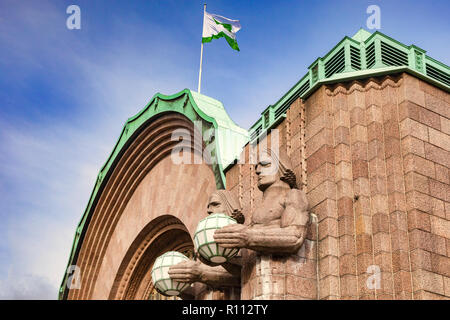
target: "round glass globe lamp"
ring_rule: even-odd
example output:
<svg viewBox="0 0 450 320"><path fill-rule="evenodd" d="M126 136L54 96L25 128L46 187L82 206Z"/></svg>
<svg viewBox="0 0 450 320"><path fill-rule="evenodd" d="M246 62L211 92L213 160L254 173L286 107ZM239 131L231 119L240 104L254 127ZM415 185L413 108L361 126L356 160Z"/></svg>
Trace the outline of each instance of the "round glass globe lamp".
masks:
<svg viewBox="0 0 450 320"><path fill-rule="evenodd" d="M198 225L194 235L194 245L196 250L202 257L211 262L219 264L226 262L230 258L234 256L238 253L239 249L229 248L223 248L216 243L213 236L215 231L231 224L237 224L236 220L225 214L221 213L215 213L201 220Z"/></svg>
<svg viewBox="0 0 450 320"><path fill-rule="evenodd" d="M178 295L189 286L189 283L184 283L172 280L169 275L168 271L170 267L184 261L188 260L190 259L181 253L174 251L169 251L160 256L156 259L154 263L151 271L152 281L155 287L159 289L159 291L165 295L172 296L176 296Z"/></svg>

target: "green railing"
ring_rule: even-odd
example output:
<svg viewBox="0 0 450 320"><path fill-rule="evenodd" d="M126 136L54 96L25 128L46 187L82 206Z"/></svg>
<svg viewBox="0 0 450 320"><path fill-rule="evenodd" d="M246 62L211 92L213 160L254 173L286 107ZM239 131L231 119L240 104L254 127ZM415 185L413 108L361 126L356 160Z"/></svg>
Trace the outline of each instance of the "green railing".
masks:
<svg viewBox="0 0 450 320"><path fill-rule="evenodd" d="M305 99L315 91L321 84L345 81L369 77L373 75L381 75L402 72L408 72L449 92L450 88L450 67L425 55L426 51L414 45L407 46L377 31L372 34L361 28L352 38L345 37L329 52L323 57L315 60L308 68L307 74L298 82L281 98L274 104L267 107L260 118L249 130L251 142L284 119L287 110L293 101L299 98Z"/></svg>

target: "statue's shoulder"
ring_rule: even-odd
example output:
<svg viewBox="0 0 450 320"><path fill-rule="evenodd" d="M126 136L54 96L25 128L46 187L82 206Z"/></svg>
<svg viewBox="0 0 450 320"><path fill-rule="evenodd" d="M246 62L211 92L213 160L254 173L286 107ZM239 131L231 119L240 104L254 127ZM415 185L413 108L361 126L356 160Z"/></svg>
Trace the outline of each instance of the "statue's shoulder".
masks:
<svg viewBox="0 0 450 320"><path fill-rule="evenodd" d="M290 189L288 193L286 199L286 205L291 205L298 208L302 210L308 210L309 205L307 199L306 194L303 190L297 189Z"/></svg>
<svg viewBox="0 0 450 320"><path fill-rule="evenodd" d="M286 197L285 208L281 223L282 226L288 226L292 225L301 226L307 226L309 219L309 208L308 203L305 192L301 190L297 189L290 189Z"/></svg>

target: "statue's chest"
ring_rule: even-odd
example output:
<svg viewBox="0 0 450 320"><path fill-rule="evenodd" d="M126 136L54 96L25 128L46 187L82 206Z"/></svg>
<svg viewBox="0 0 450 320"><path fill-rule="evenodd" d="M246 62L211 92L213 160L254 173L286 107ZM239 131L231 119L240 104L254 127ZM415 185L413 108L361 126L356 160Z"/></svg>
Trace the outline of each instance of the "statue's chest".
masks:
<svg viewBox="0 0 450 320"><path fill-rule="evenodd" d="M252 215L252 222L255 224L270 224L270 223L280 219L283 212L284 208L280 202L278 197L278 199L266 199L257 206Z"/></svg>

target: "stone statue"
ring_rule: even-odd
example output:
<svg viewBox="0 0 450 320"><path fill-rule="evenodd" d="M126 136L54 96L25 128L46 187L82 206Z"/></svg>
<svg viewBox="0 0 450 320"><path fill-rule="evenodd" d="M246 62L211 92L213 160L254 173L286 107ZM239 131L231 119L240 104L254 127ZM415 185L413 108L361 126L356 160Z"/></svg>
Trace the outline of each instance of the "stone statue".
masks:
<svg viewBox="0 0 450 320"><path fill-rule="evenodd" d="M197 282L201 282L213 287L240 287L240 261L238 256L232 262L228 262L221 265L215 265L207 261L198 255L199 260L194 260L185 261L173 266L169 270L169 274L172 279L181 282L186 282L190 283ZM245 218L241 211L238 200L234 197L232 193L226 190L216 190L209 198L207 209L207 214L220 213L224 213L232 217L240 224L244 223Z"/></svg>
<svg viewBox="0 0 450 320"><path fill-rule="evenodd" d="M293 254L297 252L304 242L309 221L308 205L306 194L301 190L297 189L296 177L293 171L290 160L286 153L281 150L277 153L266 147L260 155L256 169L258 187L263 193L263 198L252 214L251 220L249 225L236 224L227 226L215 232L214 239L224 248L245 248L266 254Z"/></svg>

